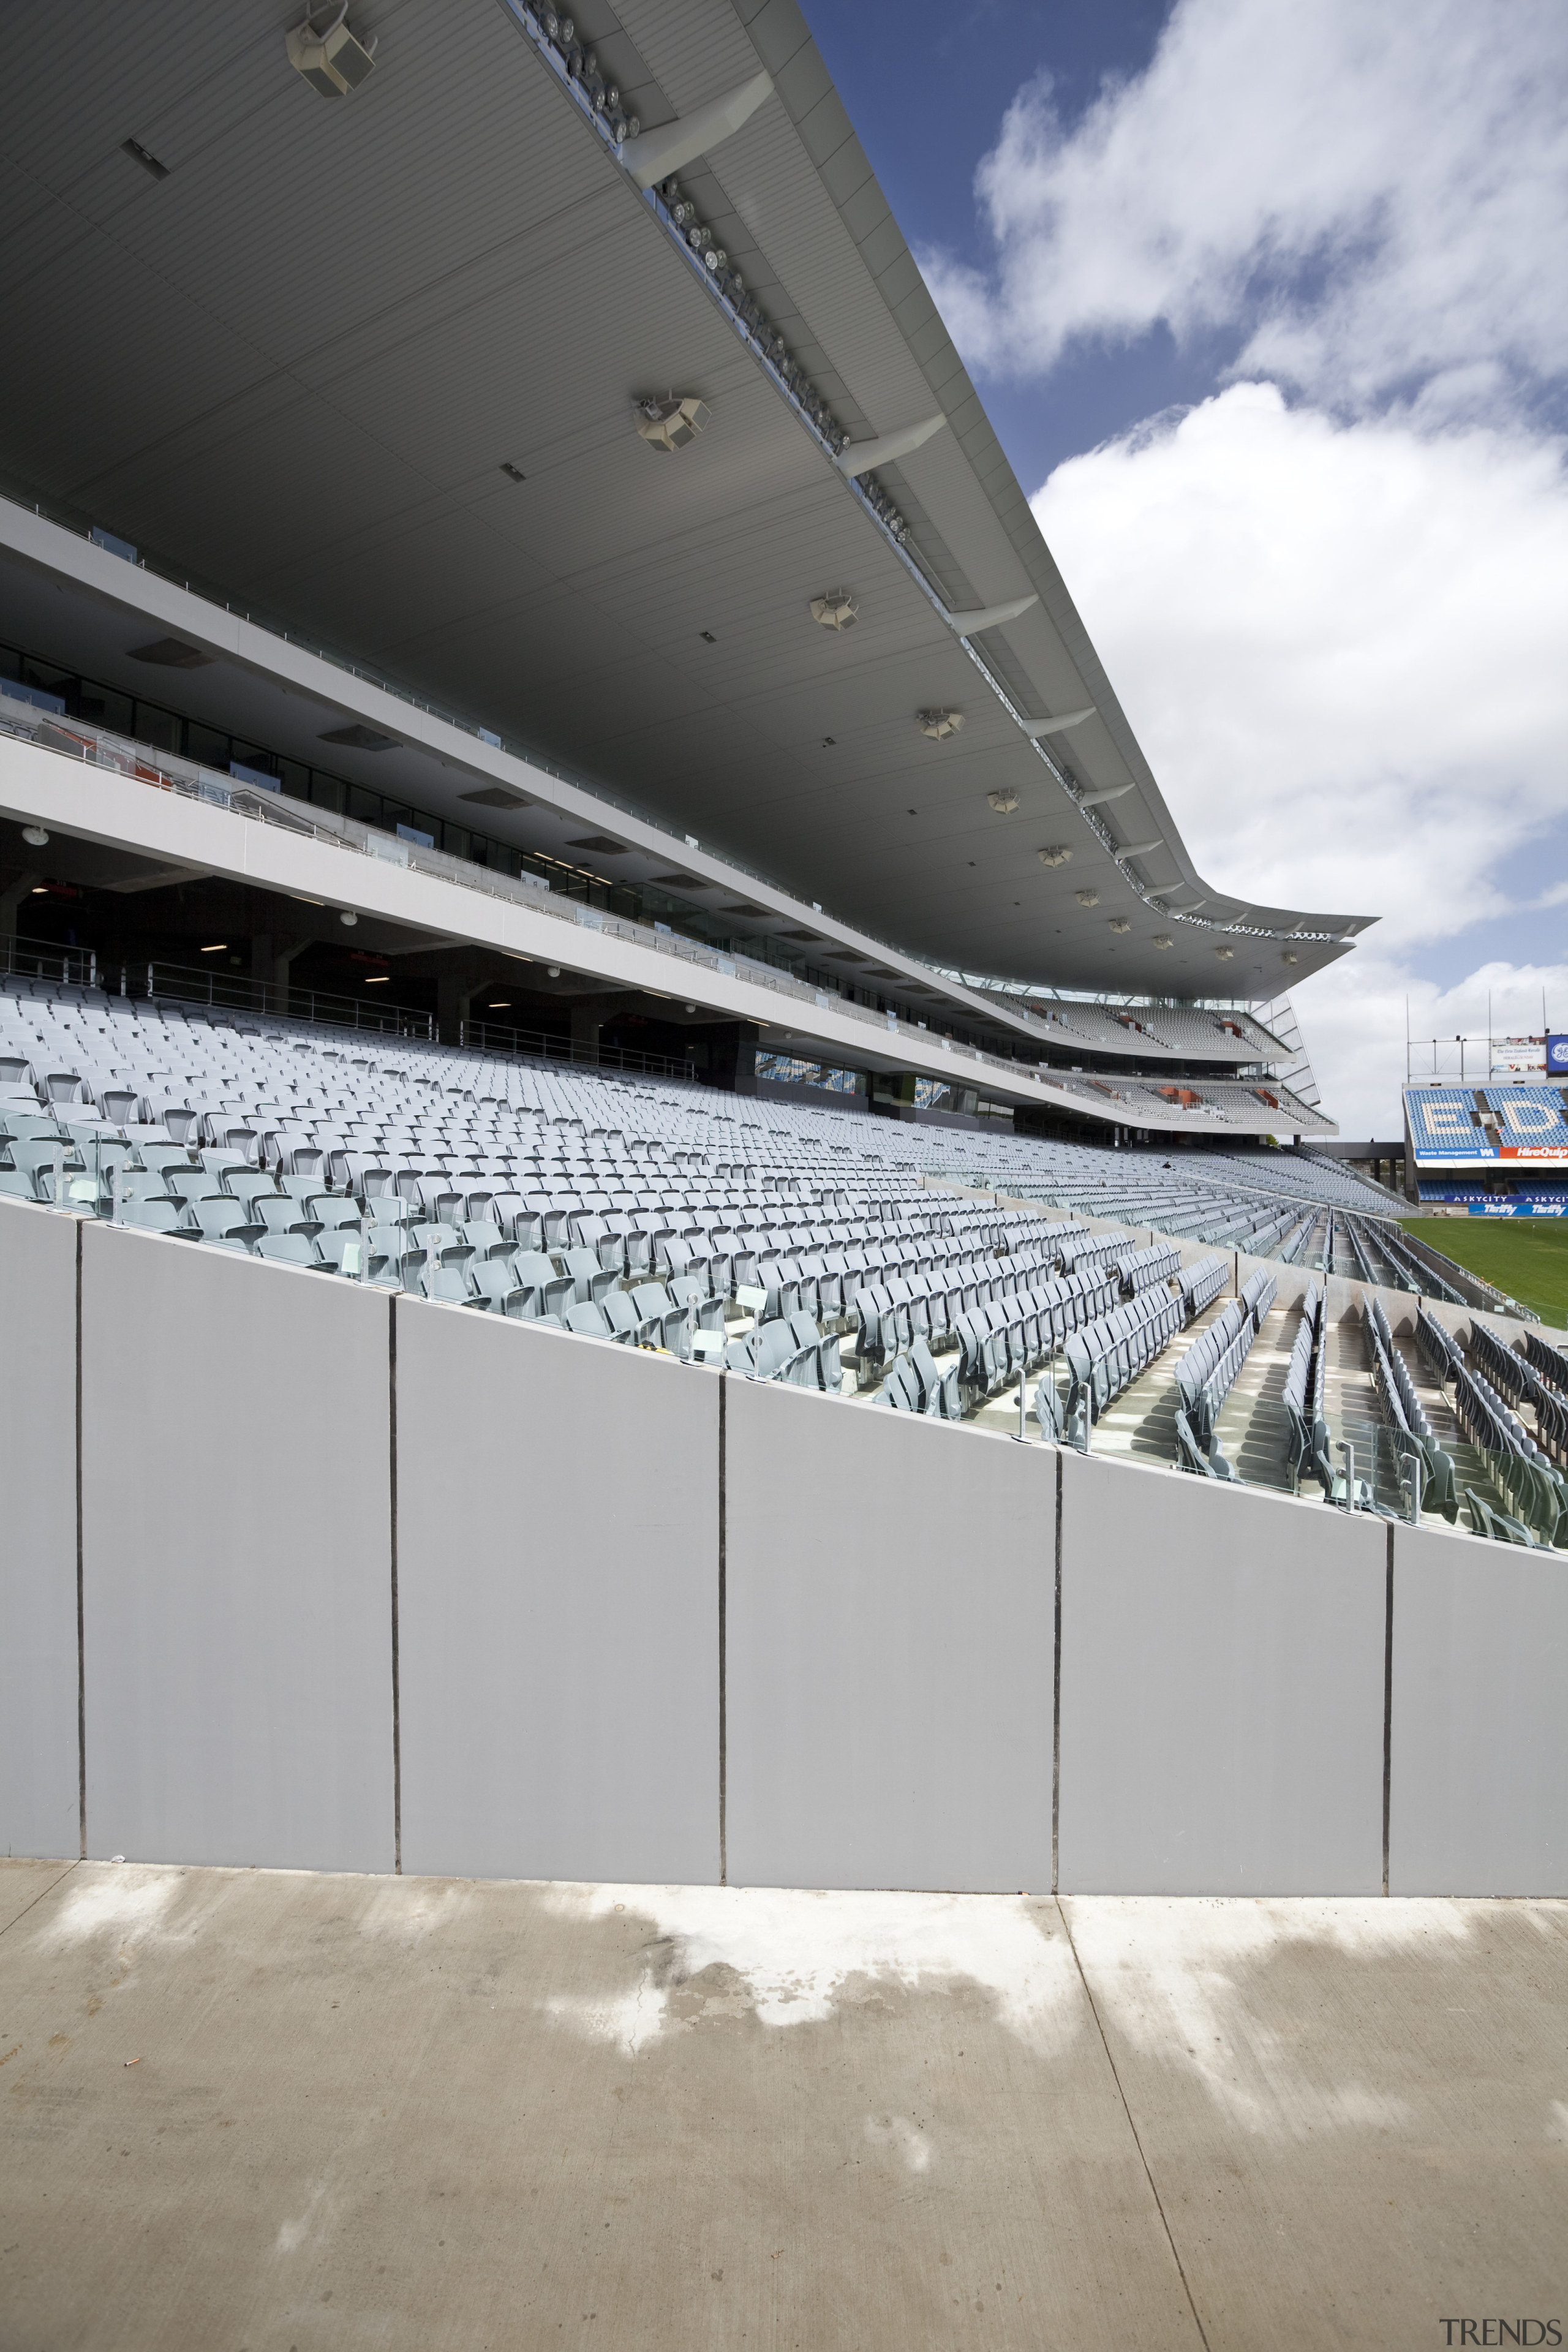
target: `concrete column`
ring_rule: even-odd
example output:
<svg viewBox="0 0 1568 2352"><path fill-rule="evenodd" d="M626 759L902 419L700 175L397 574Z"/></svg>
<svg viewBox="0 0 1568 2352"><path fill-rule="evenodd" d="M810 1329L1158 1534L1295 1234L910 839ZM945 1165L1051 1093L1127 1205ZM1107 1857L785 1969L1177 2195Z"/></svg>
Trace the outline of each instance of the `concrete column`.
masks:
<svg viewBox="0 0 1568 2352"><path fill-rule="evenodd" d="M456 1045L459 1042L460 1024L468 1018L474 983L465 972L454 970L438 972L437 976L437 1022L439 1039L444 1045Z"/></svg>
<svg viewBox="0 0 1568 2352"><path fill-rule="evenodd" d="M272 983L274 962L272 934L263 932L250 935L250 976L255 986L253 992L253 1003L257 1010L265 1009L266 992Z"/></svg>
<svg viewBox="0 0 1568 2352"><path fill-rule="evenodd" d="M291 964L297 957L314 942L310 937L300 937L281 941L274 940L270 978L276 989L286 992L291 986Z"/></svg>
<svg viewBox="0 0 1568 2352"><path fill-rule="evenodd" d="M594 1061L597 1059L604 1006L599 1002L591 1000L586 1003L574 1004L571 1010L571 1039L577 1058Z"/></svg>

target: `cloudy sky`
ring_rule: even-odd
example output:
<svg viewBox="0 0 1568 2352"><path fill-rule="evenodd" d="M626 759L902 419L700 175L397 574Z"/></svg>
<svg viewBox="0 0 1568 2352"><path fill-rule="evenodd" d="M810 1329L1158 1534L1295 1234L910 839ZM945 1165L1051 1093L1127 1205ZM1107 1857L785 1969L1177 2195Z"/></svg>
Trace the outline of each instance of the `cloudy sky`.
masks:
<svg viewBox="0 0 1568 2352"><path fill-rule="evenodd" d="M858 0L833 8L806 0L814 32L1205 875L1243 897L1383 917L1356 952L1297 992L1296 1007L1329 1108L1348 1135L1397 1135L1406 1018L1417 1038L1487 1030L1531 1030L1568 1026L1568 23L1561 1L1351 0Z"/></svg>

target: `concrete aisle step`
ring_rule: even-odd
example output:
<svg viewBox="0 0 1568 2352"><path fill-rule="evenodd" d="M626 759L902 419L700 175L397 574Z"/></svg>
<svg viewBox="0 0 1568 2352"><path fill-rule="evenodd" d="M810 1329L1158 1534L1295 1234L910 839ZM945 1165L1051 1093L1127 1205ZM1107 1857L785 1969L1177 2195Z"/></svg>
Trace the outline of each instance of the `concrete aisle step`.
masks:
<svg viewBox="0 0 1568 2352"><path fill-rule="evenodd" d="M1282 1400L1291 1351L1300 1319L1299 1308L1275 1308L1266 1318L1219 1414L1215 1429L1218 1448L1245 1482L1290 1491L1290 1475L1287 1462L1289 1425Z"/></svg>
<svg viewBox="0 0 1568 2352"><path fill-rule="evenodd" d="M1371 1366L1364 1325L1358 1316L1328 1327L1325 1362L1325 1412L1333 1441L1349 1443L1354 1448L1356 1478L1372 1486L1376 1500L1395 1511L1405 1509L1392 1434L1385 1422ZM1336 1475L1343 1469L1342 1457L1335 1451L1331 1457Z"/></svg>

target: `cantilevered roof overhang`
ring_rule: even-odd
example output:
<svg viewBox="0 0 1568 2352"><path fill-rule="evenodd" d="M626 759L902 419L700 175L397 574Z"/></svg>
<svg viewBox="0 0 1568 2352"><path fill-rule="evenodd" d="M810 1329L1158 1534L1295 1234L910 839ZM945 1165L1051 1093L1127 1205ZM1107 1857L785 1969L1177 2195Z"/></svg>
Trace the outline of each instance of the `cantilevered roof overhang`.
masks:
<svg viewBox="0 0 1568 2352"><path fill-rule="evenodd" d="M277 12L255 0L121 0L76 11L68 44L46 17L17 24L0 112L10 163L0 249L9 321L3 456L14 488L135 541L153 562L343 651L944 969L1064 987L1267 998L1342 954L1368 919L1247 906L1203 883L790 0L593 0L579 31L650 134L745 89L751 110L677 173L685 215L651 187L522 0L359 0L354 28L377 39L375 70L352 99L324 103L289 66ZM638 397L700 395L710 422L688 448L660 453L633 428ZM939 415L941 429L869 473L846 472L837 444L877 442ZM813 621L811 599L841 587L859 604L841 635ZM729 257L712 271L682 236L697 226ZM927 711L961 713L958 731L922 733ZM1032 735L1026 723L1084 713L1068 731Z"/></svg>

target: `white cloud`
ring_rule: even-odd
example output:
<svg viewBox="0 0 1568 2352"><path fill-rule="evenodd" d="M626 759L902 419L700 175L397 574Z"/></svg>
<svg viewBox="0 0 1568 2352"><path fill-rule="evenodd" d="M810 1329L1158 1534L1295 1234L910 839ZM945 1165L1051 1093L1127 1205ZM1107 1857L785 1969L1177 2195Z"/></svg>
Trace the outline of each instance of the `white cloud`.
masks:
<svg viewBox="0 0 1568 2352"><path fill-rule="evenodd" d="M1475 1040L1485 1034L1489 1016L1495 1035L1540 1033L1544 993L1547 1015L1553 1029L1568 1028L1568 961L1541 965L1484 962L1452 987L1438 987L1403 961L1363 950L1297 990L1293 1001L1326 1106L1346 1137L1395 1139L1404 1132L1400 1094L1405 1069L1405 1023L1418 1045L1411 1064L1415 1076L1433 1074L1432 1040L1448 1041L1438 1049L1436 1074L1458 1080L1458 1034ZM1469 1084L1484 1083L1488 1072L1474 1043L1467 1050L1463 1072Z"/></svg>
<svg viewBox="0 0 1568 2352"><path fill-rule="evenodd" d="M1405 961L1423 945L1509 911L1502 862L1568 818L1568 665L1562 660L1562 618L1568 610L1568 494L1561 445L1513 426L1424 434L1408 416L1344 422L1287 404L1276 385L1249 383L1058 467L1033 507L1205 879L1259 901L1384 919L1346 964L1301 991L1300 1012L1327 1105L1349 1129L1389 1131L1403 1069ZM1533 884L1531 904L1553 902L1552 873ZM1374 1028L1380 1078L1363 1055Z"/></svg>
<svg viewBox="0 0 1568 2352"><path fill-rule="evenodd" d="M1568 16L1551 0L1478 9L1465 0L1404 0L1402 6L1367 9L1363 0L1317 0L1303 9L1268 0L1178 0L1145 74L1110 87L1069 132L1056 116L1048 79L1019 91L977 176L977 192L998 252L989 272L969 270L937 253L921 256L927 277L962 348L977 365L1026 371L1048 368L1076 337L1131 341L1162 322L1179 338L1221 330L1239 362L1337 402L1362 403L1425 387L1428 410L1475 412L1510 381L1528 386L1558 372L1568 351Z"/></svg>
<svg viewBox="0 0 1568 2352"><path fill-rule="evenodd" d="M1290 410L1274 385L1248 383L1058 467L1033 507L1206 879L1258 900L1385 917L1380 947L1448 935L1507 903L1489 869L1568 810L1568 665L1562 660L1562 620L1568 612L1568 494L1561 446L1521 433L1479 429L1427 439L1400 421L1336 422L1313 410Z"/></svg>

